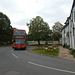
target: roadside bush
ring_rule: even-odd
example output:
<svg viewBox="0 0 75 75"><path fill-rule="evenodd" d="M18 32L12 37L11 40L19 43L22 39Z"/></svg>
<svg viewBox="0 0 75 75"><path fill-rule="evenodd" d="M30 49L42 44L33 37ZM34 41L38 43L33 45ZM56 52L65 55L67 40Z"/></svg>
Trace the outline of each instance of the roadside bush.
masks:
<svg viewBox="0 0 75 75"><path fill-rule="evenodd" d="M75 59L75 52L73 56L74 56Z"/></svg>
<svg viewBox="0 0 75 75"><path fill-rule="evenodd" d="M70 53L75 57L75 49L71 49Z"/></svg>
<svg viewBox="0 0 75 75"><path fill-rule="evenodd" d="M69 49L71 47L69 45L65 45L67 46L65 47Z"/></svg>

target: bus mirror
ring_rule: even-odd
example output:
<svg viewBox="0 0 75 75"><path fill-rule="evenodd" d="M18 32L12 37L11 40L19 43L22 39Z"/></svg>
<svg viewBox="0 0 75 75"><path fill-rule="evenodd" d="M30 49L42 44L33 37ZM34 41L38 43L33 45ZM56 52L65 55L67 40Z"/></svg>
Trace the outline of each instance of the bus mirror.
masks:
<svg viewBox="0 0 75 75"><path fill-rule="evenodd" d="M13 43L13 40L12 41Z"/></svg>

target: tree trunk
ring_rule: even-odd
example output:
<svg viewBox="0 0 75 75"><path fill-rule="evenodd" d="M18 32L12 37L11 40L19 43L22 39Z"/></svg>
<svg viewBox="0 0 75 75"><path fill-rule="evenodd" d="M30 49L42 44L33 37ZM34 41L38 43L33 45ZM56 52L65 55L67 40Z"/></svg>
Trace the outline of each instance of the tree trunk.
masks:
<svg viewBox="0 0 75 75"><path fill-rule="evenodd" d="M58 44L60 44L60 40L58 40Z"/></svg>
<svg viewBox="0 0 75 75"><path fill-rule="evenodd" d="M38 39L38 45L40 45L40 41Z"/></svg>

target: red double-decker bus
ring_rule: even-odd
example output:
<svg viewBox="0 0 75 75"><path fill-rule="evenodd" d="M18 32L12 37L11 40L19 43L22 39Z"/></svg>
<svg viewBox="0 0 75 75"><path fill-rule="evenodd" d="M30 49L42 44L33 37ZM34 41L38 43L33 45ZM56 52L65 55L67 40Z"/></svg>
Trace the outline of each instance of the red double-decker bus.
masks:
<svg viewBox="0 0 75 75"><path fill-rule="evenodd" d="M15 49L26 49L26 31L24 30L18 29L14 29L13 34L13 42L12 47Z"/></svg>

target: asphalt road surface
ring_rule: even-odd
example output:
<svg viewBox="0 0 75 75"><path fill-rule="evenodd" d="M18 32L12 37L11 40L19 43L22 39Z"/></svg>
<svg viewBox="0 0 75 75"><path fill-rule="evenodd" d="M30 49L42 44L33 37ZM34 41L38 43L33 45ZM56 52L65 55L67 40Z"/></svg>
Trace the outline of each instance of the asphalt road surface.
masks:
<svg viewBox="0 0 75 75"><path fill-rule="evenodd" d="M30 49L36 47L34 46L28 46L26 50L16 50L14 51L11 46L7 47L0 47L0 75L75 75L75 61L61 59L53 57L47 56L42 55L33 53L29 51Z"/></svg>

